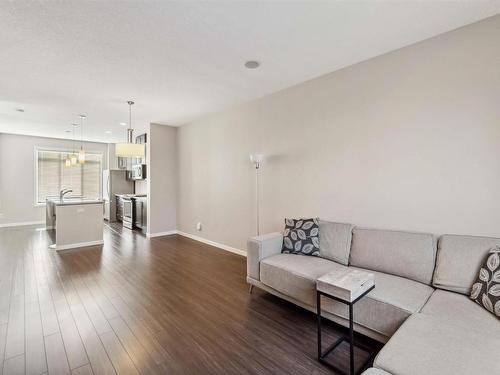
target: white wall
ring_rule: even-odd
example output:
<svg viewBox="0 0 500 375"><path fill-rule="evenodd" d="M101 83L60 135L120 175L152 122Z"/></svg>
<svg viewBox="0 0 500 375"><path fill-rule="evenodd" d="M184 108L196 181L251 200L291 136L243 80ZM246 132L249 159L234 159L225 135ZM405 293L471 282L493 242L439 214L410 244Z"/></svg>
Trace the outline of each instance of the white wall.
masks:
<svg viewBox="0 0 500 375"><path fill-rule="evenodd" d="M148 133L147 158L148 164L147 168L148 206L148 234L151 235L174 231L177 227L177 165L176 128L162 125L150 124Z"/></svg>
<svg viewBox="0 0 500 375"><path fill-rule="evenodd" d="M35 166L34 151L35 147L43 147L59 149L72 149L74 143L70 140L16 135L0 133L0 225L13 223L36 222L45 220L45 206L35 206ZM103 143L84 142L85 149L89 151L95 151L103 153L103 167L107 167L107 145Z"/></svg>
<svg viewBox="0 0 500 375"><path fill-rule="evenodd" d="M118 158L116 155L115 148L115 144L111 143L107 143L107 152L108 168L113 170L118 169Z"/></svg>
<svg viewBox="0 0 500 375"><path fill-rule="evenodd" d="M262 170L262 232L281 230L284 217L313 216L365 226L433 232L500 236L500 16L492 18L341 70L238 107L194 122L178 129L178 230L244 250L247 237L255 233L254 171L247 157L252 152L263 152L268 158ZM202 233L195 231L198 220L204 224Z"/></svg>

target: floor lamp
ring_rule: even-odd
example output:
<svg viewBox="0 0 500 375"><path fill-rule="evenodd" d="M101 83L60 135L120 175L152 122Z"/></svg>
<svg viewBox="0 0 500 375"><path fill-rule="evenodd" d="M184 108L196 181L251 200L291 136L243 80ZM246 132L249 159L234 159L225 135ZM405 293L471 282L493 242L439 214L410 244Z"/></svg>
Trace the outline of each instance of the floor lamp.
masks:
<svg viewBox="0 0 500 375"><path fill-rule="evenodd" d="M260 235L260 208L259 175L259 170L264 160L264 155L262 154L251 154L250 156L250 160L254 165L256 173L256 221L257 235Z"/></svg>

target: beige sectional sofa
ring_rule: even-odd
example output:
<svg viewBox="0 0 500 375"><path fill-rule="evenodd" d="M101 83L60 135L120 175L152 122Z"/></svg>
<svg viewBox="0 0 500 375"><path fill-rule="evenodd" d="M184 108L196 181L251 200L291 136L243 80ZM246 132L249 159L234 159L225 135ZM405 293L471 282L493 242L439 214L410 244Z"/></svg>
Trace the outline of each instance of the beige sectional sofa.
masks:
<svg viewBox="0 0 500 375"><path fill-rule="evenodd" d="M374 361L374 368L367 370L367 374L500 374L500 362L497 357L500 350L500 321L467 297L482 260L490 248L500 244L500 239L468 236L444 235L438 239L431 234L360 228L347 224L320 221L320 257L281 254L282 235L278 232L249 239L247 257L247 279L249 283L309 310L315 312L316 279L324 274L349 267L367 270L375 274L376 288L357 303L354 309L354 327L356 331L386 344ZM347 306L325 298L322 303L324 317L345 326L348 325Z"/></svg>

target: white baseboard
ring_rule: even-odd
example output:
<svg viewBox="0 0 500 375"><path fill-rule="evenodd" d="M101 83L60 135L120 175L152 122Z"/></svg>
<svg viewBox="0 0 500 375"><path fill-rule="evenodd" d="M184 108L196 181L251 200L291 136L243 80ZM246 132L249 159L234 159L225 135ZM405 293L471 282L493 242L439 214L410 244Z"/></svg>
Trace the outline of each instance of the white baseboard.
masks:
<svg viewBox="0 0 500 375"><path fill-rule="evenodd" d="M176 230L172 230L170 231L162 232L150 233L146 233L146 235L148 238L155 237L164 236L176 234L179 232Z"/></svg>
<svg viewBox="0 0 500 375"><path fill-rule="evenodd" d="M204 243L221 249L227 251L246 257L246 251L232 247L222 244L194 235L180 231L177 231L177 234L181 235L188 238Z"/></svg>
<svg viewBox="0 0 500 375"><path fill-rule="evenodd" d="M146 236L149 238L176 234L207 244L221 249L227 251L246 257L246 251L229 246L212 241L201 237L177 230L170 231L153 233L146 233Z"/></svg>
<svg viewBox="0 0 500 375"><path fill-rule="evenodd" d="M28 222L22 222L12 223L0 224L0 228L9 227L25 226L32 225L36 225L43 224L46 222L44 221L32 221Z"/></svg>
<svg viewBox="0 0 500 375"><path fill-rule="evenodd" d="M58 250L64 250L76 248L91 246L101 245L105 244L103 240L96 240L98 241L93 241L77 243L65 245L59 245L59 246L56 244L48 246L52 249Z"/></svg>

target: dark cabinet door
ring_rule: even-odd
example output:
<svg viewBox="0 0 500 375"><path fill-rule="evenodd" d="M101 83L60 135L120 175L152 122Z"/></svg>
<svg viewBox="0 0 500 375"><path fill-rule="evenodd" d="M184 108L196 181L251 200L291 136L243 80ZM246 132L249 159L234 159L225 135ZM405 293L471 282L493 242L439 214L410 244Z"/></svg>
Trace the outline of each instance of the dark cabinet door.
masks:
<svg viewBox="0 0 500 375"><path fill-rule="evenodd" d="M146 232L147 232L147 198L143 198L142 201L143 202L142 207L142 230Z"/></svg>
<svg viewBox="0 0 500 375"><path fill-rule="evenodd" d="M134 201L135 207L135 223L134 221L135 226L142 229L143 227L143 204L142 200L136 200Z"/></svg>
<svg viewBox="0 0 500 375"><path fill-rule="evenodd" d="M122 221L123 219L123 200L120 196L116 196L116 217L117 221Z"/></svg>

